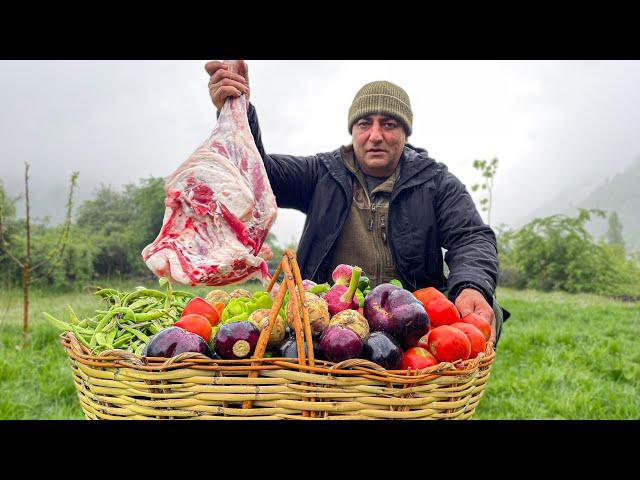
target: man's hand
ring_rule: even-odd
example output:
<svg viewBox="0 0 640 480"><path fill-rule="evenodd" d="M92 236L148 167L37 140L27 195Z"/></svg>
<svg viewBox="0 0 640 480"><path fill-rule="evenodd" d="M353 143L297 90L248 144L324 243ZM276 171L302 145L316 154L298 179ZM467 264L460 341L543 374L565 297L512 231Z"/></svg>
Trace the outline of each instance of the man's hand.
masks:
<svg viewBox="0 0 640 480"><path fill-rule="evenodd" d="M249 102L248 71L248 65L243 61L237 61L235 66L238 73L229 72L231 66L227 63L218 61L210 61L205 66L205 70L210 76L209 85L210 95L214 105L219 112L222 108L227 97L238 97L245 93L247 107Z"/></svg>
<svg viewBox="0 0 640 480"><path fill-rule="evenodd" d="M494 311L480 292L471 288L464 288L455 300L455 305L462 317L463 316L470 313L475 313L487 320L491 326L491 334L489 339L495 346L496 336L496 321Z"/></svg>

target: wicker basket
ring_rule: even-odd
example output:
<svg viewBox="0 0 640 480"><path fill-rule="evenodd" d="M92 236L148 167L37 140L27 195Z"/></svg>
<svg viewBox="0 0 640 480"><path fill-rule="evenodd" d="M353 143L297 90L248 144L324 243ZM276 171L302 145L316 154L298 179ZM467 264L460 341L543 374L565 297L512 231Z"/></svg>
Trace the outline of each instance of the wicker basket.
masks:
<svg viewBox="0 0 640 480"><path fill-rule="evenodd" d="M424 419L467 419L472 416L484 390L495 355L491 343L484 356L457 364L443 363L409 375L404 371L388 371L366 360L354 359L336 364L318 361L314 367L303 367L287 358L264 358L254 367L249 360L213 360L196 353L185 353L168 360L138 357L128 352L112 351L94 355L78 342L71 332L61 335L62 344L69 356L74 381L82 409L87 419ZM251 379L248 374L257 370L260 376ZM251 408L242 408L245 401L252 401Z"/></svg>
<svg viewBox="0 0 640 480"><path fill-rule="evenodd" d="M87 419L337 419L353 420L376 419L470 419L482 396L495 356L493 345L489 343L485 352L474 359L436 365L419 371L387 370L367 360L353 359L338 363L314 360L311 348L309 357L289 358L262 358L269 335L286 290L290 290L290 301L294 302L295 330L300 352L303 338L311 339L308 315L305 308L301 319L295 304L304 302L304 294L294 254L288 250L273 279L277 278L282 268L284 279L273 306L269 326L262 331L254 356L246 360L214 360L198 353L187 352L170 359L137 356L121 350L109 350L96 355L79 342L70 331L61 335L61 343L69 357L74 381L82 409Z"/></svg>

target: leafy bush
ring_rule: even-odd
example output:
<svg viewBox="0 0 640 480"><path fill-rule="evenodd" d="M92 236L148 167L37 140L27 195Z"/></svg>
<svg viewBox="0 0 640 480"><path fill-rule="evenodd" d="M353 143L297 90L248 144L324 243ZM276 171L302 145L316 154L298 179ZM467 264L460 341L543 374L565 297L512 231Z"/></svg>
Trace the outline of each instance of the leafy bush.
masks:
<svg viewBox="0 0 640 480"><path fill-rule="evenodd" d="M623 246L595 242L584 227L593 214L603 216L603 212L596 210L581 210L576 217L557 215L536 219L518 230L512 231L505 229L498 231L501 268L500 285L518 288L531 288L545 291L560 290L572 293L595 293L617 297L640 298L640 268L635 260L626 257Z"/></svg>

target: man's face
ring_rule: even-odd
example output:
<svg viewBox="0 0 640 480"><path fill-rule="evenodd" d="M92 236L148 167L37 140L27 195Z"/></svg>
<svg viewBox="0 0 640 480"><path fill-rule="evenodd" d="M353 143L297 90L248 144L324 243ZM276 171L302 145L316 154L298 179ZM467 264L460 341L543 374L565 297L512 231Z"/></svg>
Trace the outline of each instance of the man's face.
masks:
<svg viewBox="0 0 640 480"><path fill-rule="evenodd" d="M401 123L392 117L381 115L369 115L358 120L354 123L352 131L352 140L355 156L363 172L371 176L386 177L391 175L399 162L406 140L406 134Z"/></svg>

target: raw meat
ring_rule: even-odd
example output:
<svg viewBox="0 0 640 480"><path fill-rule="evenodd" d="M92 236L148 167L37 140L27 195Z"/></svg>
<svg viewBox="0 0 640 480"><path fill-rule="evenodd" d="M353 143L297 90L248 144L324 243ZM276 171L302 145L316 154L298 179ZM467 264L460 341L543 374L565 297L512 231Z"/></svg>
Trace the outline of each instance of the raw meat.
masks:
<svg viewBox="0 0 640 480"><path fill-rule="evenodd" d="M260 155L256 147L248 124L245 96L235 98L230 97L226 100L212 134L165 182L166 208L161 231L155 241L142 251L143 258L149 268L159 277L167 277L180 284L221 286L257 278L265 284L271 279L266 262L273 255L264 241L277 216L277 205Z"/></svg>

